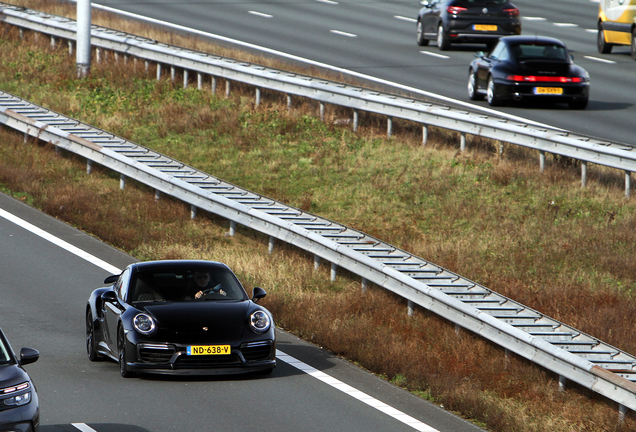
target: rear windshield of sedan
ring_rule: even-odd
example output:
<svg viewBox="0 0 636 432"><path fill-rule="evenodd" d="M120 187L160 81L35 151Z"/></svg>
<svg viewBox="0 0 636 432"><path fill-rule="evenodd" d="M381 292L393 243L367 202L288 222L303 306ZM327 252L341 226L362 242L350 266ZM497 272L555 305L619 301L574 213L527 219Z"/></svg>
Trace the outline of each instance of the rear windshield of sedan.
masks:
<svg viewBox="0 0 636 432"><path fill-rule="evenodd" d="M203 293L210 293L204 300L247 300L247 294L233 273L229 269L214 267L198 267L187 269L180 268L176 269L164 268L155 270L138 272L132 279L128 295L128 301L132 303L137 302L197 301L196 295L199 291Z"/></svg>
<svg viewBox="0 0 636 432"><path fill-rule="evenodd" d="M555 44L540 44L528 43L526 44L519 44L511 46L511 50L514 56L519 60L530 59L542 59L567 60L567 53L565 47Z"/></svg>
<svg viewBox="0 0 636 432"><path fill-rule="evenodd" d="M478 6L499 5L509 3L509 0L457 0L453 2L453 5L458 6Z"/></svg>

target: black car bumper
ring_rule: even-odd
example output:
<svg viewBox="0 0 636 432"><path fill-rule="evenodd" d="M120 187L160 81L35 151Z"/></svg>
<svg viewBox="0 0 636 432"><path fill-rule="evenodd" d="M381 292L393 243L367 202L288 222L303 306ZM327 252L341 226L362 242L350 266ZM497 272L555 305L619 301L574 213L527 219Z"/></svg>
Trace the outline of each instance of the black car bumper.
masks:
<svg viewBox="0 0 636 432"><path fill-rule="evenodd" d="M37 396L35 396L29 404L13 408L0 410L0 430L3 432L37 432L39 429L39 410Z"/></svg>
<svg viewBox="0 0 636 432"><path fill-rule="evenodd" d="M589 99L589 83L574 84L570 83L557 84L533 83L514 83L505 81L495 84L495 93L496 97L502 100L530 100L534 99L547 100L552 100L560 102L567 102L576 100ZM559 93L547 93L545 89L550 89Z"/></svg>
<svg viewBox="0 0 636 432"><path fill-rule="evenodd" d="M495 42L501 37L521 34L521 24L517 21L503 22L490 22L486 21L478 23L474 21L450 20L447 31L452 43L488 43ZM478 30L480 26L496 26L497 30Z"/></svg>

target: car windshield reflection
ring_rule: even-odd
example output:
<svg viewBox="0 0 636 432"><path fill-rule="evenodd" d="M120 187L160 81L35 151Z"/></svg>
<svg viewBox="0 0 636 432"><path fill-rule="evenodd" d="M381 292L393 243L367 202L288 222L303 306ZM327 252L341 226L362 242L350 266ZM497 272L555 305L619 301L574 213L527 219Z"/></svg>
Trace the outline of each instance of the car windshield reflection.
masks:
<svg viewBox="0 0 636 432"><path fill-rule="evenodd" d="M3 365L10 364L11 360L10 359L8 348L7 346L1 337L0 338L0 365Z"/></svg>
<svg viewBox="0 0 636 432"><path fill-rule="evenodd" d="M240 283L231 271L214 267L202 267L185 270L181 268L173 270L162 268L161 270L140 272L132 279L128 294L129 303L148 302L177 302L247 300L247 294Z"/></svg>

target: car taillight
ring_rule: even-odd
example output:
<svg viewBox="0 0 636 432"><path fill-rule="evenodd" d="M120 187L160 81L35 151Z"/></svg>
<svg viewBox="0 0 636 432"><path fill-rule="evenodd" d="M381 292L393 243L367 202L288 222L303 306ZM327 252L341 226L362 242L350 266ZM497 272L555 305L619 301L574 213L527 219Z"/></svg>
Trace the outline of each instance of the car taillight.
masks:
<svg viewBox="0 0 636 432"><path fill-rule="evenodd" d="M585 81L580 77L565 77L543 76L531 76L513 75L509 75L505 78L510 81L521 82L549 82L572 83L579 83Z"/></svg>
<svg viewBox="0 0 636 432"><path fill-rule="evenodd" d="M519 9L515 7L513 8L509 8L502 10L507 13L511 16L518 16L520 13Z"/></svg>
<svg viewBox="0 0 636 432"><path fill-rule="evenodd" d="M462 12L467 10L467 8L456 6L448 6L447 8L447 12L451 14L456 15Z"/></svg>

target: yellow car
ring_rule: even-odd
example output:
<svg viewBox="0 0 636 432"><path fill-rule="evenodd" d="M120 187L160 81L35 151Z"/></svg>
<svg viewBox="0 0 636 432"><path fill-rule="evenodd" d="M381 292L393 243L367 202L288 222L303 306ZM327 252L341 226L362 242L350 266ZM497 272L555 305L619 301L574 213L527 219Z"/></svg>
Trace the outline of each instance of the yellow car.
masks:
<svg viewBox="0 0 636 432"><path fill-rule="evenodd" d="M631 56L636 61L636 0L600 0L598 23L598 40L597 38L598 51L605 54L610 53L614 45L627 45L631 46Z"/></svg>

